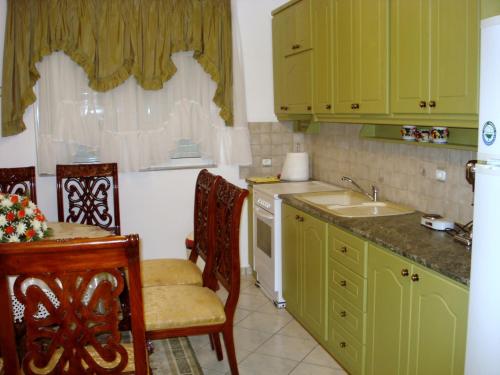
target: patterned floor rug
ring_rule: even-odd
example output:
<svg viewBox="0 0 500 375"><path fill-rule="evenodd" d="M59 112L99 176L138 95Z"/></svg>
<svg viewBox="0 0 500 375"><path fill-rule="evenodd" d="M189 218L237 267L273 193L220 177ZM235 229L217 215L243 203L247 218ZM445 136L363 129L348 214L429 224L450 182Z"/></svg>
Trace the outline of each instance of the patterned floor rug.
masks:
<svg viewBox="0 0 500 375"><path fill-rule="evenodd" d="M154 340L154 352L150 357L150 365L154 375L202 375L203 372L197 360L193 349L189 341L186 337L182 337L163 340Z"/></svg>

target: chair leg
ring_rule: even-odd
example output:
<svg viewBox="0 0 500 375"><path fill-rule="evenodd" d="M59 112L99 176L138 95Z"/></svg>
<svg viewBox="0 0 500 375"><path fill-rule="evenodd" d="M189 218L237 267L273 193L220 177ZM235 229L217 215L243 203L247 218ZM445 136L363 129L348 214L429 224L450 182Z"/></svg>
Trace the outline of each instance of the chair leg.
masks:
<svg viewBox="0 0 500 375"><path fill-rule="evenodd" d="M233 326L226 326L222 331L226 349L227 356L231 372L232 375L237 375L239 374L236 356L234 343L233 330Z"/></svg>
<svg viewBox="0 0 500 375"><path fill-rule="evenodd" d="M214 340L211 334L209 334L209 339L212 352L215 348L214 344Z"/></svg>
<svg viewBox="0 0 500 375"><path fill-rule="evenodd" d="M214 334L210 334L211 340L213 341L215 348L218 361L222 361L223 360L223 356L222 347L221 345L219 333L212 333Z"/></svg>

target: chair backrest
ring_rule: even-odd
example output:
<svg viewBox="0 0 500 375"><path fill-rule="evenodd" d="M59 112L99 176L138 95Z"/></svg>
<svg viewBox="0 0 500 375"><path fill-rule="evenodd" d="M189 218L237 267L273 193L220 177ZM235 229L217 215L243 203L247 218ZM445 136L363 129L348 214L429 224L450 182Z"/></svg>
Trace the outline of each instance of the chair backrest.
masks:
<svg viewBox="0 0 500 375"><path fill-rule="evenodd" d="M118 235L120 234L119 192L117 164L113 163L97 164L57 165L56 172L58 215L58 221L94 225L109 230Z"/></svg>
<svg viewBox="0 0 500 375"><path fill-rule="evenodd" d="M213 211L213 206L215 195L215 191L214 187L216 183L222 177L211 174L207 169L204 169L199 172L195 187L194 212L194 245L190 255L190 260L196 262L198 255L206 262L208 257L209 245L209 226L212 224L209 222L210 212Z"/></svg>
<svg viewBox="0 0 500 375"><path fill-rule="evenodd" d="M28 196L32 202L36 204L36 189L35 166L30 166L28 167L6 168L0 168L0 192Z"/></svg>
<svg viewBox="0 0 500 375"><path fill-rule="evenodd" d="M248 190L240 188L222 178L215 186L214 228L211 242L214 249L213 270L213 277L229 292L225 306L226 317L232 325L232 320L239 296L240 286L240 261L239 244L240 222L242 209L244 201L248 194Z"/></svg>
<svg viewBox="0 0 500 375"><path fill-rule="evenodd" d="M29 374L46 374L121 373L133 363L137 374L148 374L148 365L145 332L139 258L139 236L113 236L95 239L80 239L0 245L0 344L6 374ZM119 330L120 311L118 297L126 282L119 271L122 266L128 269L132 316L131 330L133 355L128 355ZM8 278L17 275L13 288L15 297L25 306L24 319L26 334L20 342L16 342L13 320L14 316ZM18 357L16 346L22 354Z"/></svg>

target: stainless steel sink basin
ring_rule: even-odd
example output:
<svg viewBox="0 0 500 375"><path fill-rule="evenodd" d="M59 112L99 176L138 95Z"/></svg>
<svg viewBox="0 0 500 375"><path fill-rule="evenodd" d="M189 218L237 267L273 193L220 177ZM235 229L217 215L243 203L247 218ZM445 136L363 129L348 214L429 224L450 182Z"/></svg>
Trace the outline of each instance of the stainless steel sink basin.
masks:
<svg viewBox="0 0 500 375"><path fill-rule="evenodd" d="M407 214L415 211L408 207L391 202L385 201L374 202L364 195L364 194L349 190L340 191L302 194L297 196L298 199L303 201L337 216L354 218L359 217L375 217Z"/></svg>

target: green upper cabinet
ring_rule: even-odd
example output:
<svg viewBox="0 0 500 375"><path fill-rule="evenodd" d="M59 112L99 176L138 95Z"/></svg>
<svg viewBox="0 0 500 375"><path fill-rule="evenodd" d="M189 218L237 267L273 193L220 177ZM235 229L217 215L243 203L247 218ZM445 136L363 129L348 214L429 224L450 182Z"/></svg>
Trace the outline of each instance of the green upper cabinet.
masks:
<svg viewBox="0 0 500 375"><path fill-rule="evenodd" d="M333 59L334 73L333 77L334 85L334 112L340 114L388 114L388 29L388 0L333 0Z"/></svg>
<svg viewBox="0 0 500 375"><path fill-rule="evenodd" d="M316 0L312 3L313 31L313 112L320 114L328 114L333 112L333 87L332 46L332 41L333 35L332 30L333 4L332 0Z"/></svg>
<svg viewBox="0 0 500 375"><path fill-rule="evenodd" d="M368 311L367 334L367 375L462 375L464 371L468 301L468 290L463 286L376 246L370 245L368 249Z"/></svg>
<svg viewBox="0 0 500 375"><path fill-rule="evenodd" d="M299 0L279 8L273 12L273 61L275 113L283 115L306 114L312 114L312 61L311 0Z"/></svg>
<svg viewBox="0 0 500 375"><path fill-rule="evenodd" d="M391 15L391 41L392 83L391 92L392 112L396 114L439 114L456 115L477 113L478 59L479 25L478 0L393 0Z"/></svg>

